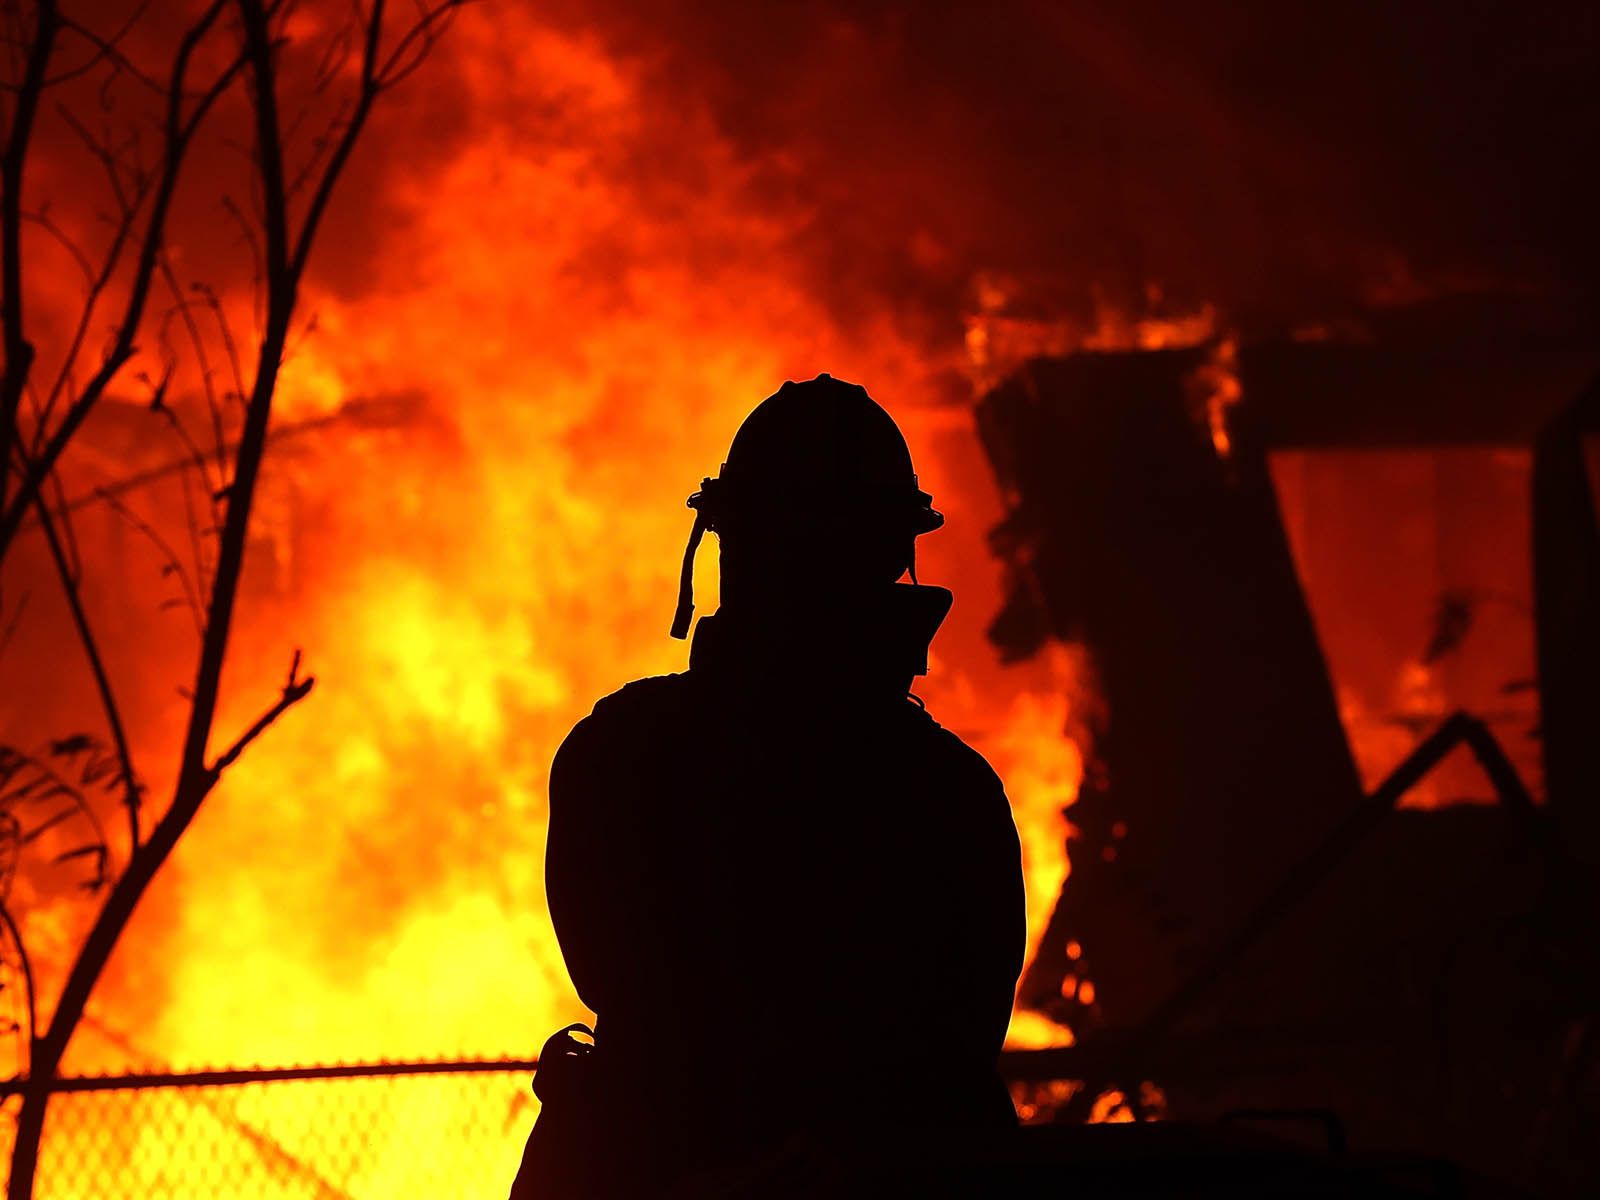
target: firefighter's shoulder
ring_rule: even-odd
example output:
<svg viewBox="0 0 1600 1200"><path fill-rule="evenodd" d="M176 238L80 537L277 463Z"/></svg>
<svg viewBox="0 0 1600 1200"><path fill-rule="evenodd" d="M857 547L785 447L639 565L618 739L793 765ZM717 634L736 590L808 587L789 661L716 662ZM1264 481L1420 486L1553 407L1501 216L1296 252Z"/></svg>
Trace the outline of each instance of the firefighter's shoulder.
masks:
<svg viewBox="0 0 1600 1200"><path fill-rule="evenodd" d="M589 715L580 720L566 739L558 756L567 758L618 755L630 745L637 745L640 737L662 726L682 710L686 702L687 680L683 674L643 677L597 700Z"/></svg>
<svg viewBox="0 0 1600 1200"><path fill-rule="evenodd" d="M932 763L937 774L951 783L965 785L965 789L1004 797L1004 788L1001 779L984 756L954 732L942 725L919 702L908 702L904 718L915 731L921 753Z"/></svg>
<svg viewBox="0 0 1600 1200"><path fill-rule="evenodd" d="M637 680L597 701L591 712L574 726L557 750L550 769L549 792L552 812L574 810L597 811L606 807L605 797L625 791L657 762L663 747L671 743L673 732L666 723L679 688L673 675Z"/></svg>
<svg viewBox="0 0 1600 1200"><path fill-rule="evenodd" d="M680 673L647 677L632 681L597 701L588 720L605 723L655 719L659 715L676 711L681 707L690 685L686 674Z"/></svg>

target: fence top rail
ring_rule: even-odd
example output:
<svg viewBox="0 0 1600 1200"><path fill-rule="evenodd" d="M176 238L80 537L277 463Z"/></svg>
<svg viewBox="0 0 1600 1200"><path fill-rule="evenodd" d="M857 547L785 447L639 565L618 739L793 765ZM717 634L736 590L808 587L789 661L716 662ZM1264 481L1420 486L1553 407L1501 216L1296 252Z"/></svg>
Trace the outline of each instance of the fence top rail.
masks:
<svg viewBox="0 0 1600 1200"><path fill-rule="evenodd" d="M241 1068L65 1077L54 1079L45 1084L51 1093L238 1085L259 1082L444 1074L531 1072L539 1065L536 1058L515 1059L461 1059L414 1061L386 1061L274 1067ZM30 1088L30 1081L22 1076L0 1082L0 1099L20 1094Z"/></svg>
<svg viewBox="0 0 1600 1200"><path fill-rule="evenodd" d="M362 1078L446 1074L522 1073L536 1070L538 1058L383 1060L365 1062L151 1072L62 1077L41 1082L52 1094L124 1090L224 1086L283 1081ZM1007 1080L1077 1078L1091 1062L1084 1062L1081 1047L1054 1050L1004 1051L1000 1057L1001 1076ZM0 1080L0 1101L25 1093L31 1085L26 1076Z"/></svg>

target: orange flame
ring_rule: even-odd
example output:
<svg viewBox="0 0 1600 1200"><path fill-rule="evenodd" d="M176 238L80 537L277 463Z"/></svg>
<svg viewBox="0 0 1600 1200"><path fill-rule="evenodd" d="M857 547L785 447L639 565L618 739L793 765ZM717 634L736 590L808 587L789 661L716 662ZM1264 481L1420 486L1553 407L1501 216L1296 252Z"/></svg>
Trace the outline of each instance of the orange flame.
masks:
<svg viewBox="0 0 1600 1200"><path fill-rule="evenodd" d="M551 32L517 9L470 11L451 34L486 119L446 161L400 179L387 198L397 222L360 294L312 280L302 303L317 323L286 365L274 422L281 436L312 420L325 424L270 451L219 730L241 729L276 683L291 646L303 646L321 685L229 773L138 915L70 1058L76 1070L532 1052L549 1029L581 1016L542 904L546 772L557 743L595 698L640 675L683 668L683 649L665 637L687 492L717 464L739 419L781 381L827 371L863 383L899 417L950 526L925 547L922 577L955 584L959 600L923 692L935 714L985 753L1006 780L1024 842L1030 937L1036 941L1067 873L1065 809L1075 797L1083 756L1064 733L1077 674L1066 652L1002 669L981 635L1000 589L983 537L1000 512L966 408L943 382L963 360L901 331L891 311L842 319L816 291L792 245L806 214L752 193L742 161L703 111L652 112L630 65L591 39ZM185 706L173 696L137 736L156 796ZM375 1133L397 1165L442 1152L398 1117ZM1018 1014L1016 1045L1063 1044L1071 1035L1034 1014ZM663 143L691 160L678 176L656 179L644 165ZM143 669L181 677L154 649L185 633L164 623ZM155 492L140 498L153 520L175 520ZM130 596L130 614L149 621L149 591ZM105 465L84 457L74 468L90 478ZM30 931L57 919L39 906ZM247 314L246 293L223 301Z"/></svg>

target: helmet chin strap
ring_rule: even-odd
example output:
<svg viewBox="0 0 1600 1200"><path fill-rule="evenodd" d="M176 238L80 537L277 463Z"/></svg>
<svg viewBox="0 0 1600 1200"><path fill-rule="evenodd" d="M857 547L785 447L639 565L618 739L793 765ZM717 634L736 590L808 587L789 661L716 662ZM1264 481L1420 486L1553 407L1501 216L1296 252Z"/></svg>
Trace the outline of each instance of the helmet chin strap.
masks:
<svg viewBox="0 0 1600 1200"><path fill-rule="evenodd" d="M709 520L706 512L698 512L687 542L681 565L677 604L669 635L676 640L687 640L695 608L693 600L693 573L697 552L709 525ZM912 586L920 586L916 573L915 548L913 544L907 568Z"/></svg>
<svg viewBox="0 0 1600 1200"><path fill-rule="evenodd" d="M677 605L670 632L672 638L682 640L687 638L694 612L693 593L693 575L696 555L708 525L708 519L705 511L697 511L696 519L689 536L681 566L679 591Z"/></svg>

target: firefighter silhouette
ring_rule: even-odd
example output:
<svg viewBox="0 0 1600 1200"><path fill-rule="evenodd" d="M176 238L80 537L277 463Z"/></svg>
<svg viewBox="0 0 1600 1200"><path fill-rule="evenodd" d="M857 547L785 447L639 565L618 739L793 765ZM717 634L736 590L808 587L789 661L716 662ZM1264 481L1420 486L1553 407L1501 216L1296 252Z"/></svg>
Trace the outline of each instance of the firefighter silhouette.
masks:
<svg viewBox="0 0 1600 1200"><path fill-rule="evenodd" d="M952 598L948 591L915 583L914 539L944 523L918 485L908 447L893 419L860 387L824 376L782 385L739 428L721 471L688 500L697 515L685 557L674 637L690 627L694 552L706 530L720 539L721 607L695 627L687 672L633 682L600 702L570 733L552 764L546 878L549 909L572 980L597 1019L592 1049L563 1032L546 1046L536 1087L545 1102L512 1196L701 1195L761 1195L812 1194L822 1176L914 1132L1013 1125L1016 1118L996 1068L1026 939L1019 843L1001 782L980 755L935 722L909 693Z"/></svg>

